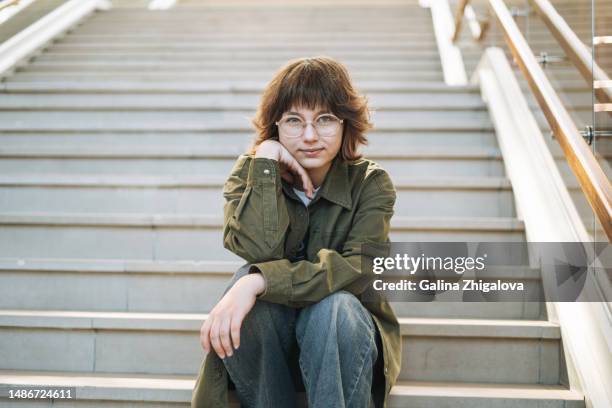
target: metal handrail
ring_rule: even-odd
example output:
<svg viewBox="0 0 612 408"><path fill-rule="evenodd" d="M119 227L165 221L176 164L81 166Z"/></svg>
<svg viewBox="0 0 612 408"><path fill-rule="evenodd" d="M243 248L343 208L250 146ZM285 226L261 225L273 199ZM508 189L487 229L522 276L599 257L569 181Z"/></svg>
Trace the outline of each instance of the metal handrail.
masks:
<svg viewBox="0 0 612 408"><path fill-rule="evenodd" d="M600 166L545 74L505 4L502 0L487 0L501 28L507 44L538 102L540 107L544 114L553 133L558 141L569 165L578 180L582 190L600 222L607 236L608 240L612 242L612 185Z"/></svg>

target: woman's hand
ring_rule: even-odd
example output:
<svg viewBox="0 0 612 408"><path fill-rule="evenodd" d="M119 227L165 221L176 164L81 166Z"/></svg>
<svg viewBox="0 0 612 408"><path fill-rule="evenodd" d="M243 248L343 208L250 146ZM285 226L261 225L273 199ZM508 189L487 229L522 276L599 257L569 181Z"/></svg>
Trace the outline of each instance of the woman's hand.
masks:
<svg viewBox="0 0 612 408"><path fill-rule="evenodd" d="M292 174L297 176L301 181L302 187L308 197L312 199L314 187L307 172L291 154L280 142L273 140L266 140L258 146L255 157L263 157L275 160L279 162L281 169L281 176L286 180L292 183L294 181Z"/></svg>
<svg viewBox="0 0 612 408"><path fill-rule="evenodd" d="M256 300L256 296L265 290L265 282L263 276L259 273L253 273L242 277L236 282L211 311L208 317L201 327L200 336L201 343L207 354L210 350L211 346L222 360L226 356L232 356L234 347L236 350L240 344L240 328L245 317L253 307Z"/></svg>

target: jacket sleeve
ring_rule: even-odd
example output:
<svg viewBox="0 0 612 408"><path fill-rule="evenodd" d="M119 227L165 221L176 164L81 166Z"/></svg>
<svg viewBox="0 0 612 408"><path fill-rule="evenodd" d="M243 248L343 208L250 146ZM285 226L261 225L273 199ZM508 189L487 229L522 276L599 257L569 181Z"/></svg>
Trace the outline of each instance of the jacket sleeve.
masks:
<svg viewBox="0 0 612 408"><path fill-rule="evenodd" d="M235 164L229 177L224 186L223 193L225 200L223 237L224 247L236 254L250 263L268 261L282 258L284 253L284 243L287 230L289 226L289 218L285 198L282 192L279 162L265 158L256 158L246 155L242 155Z"/></svg>
<svg viewBox="0 0 612 408"><path fill-rule="evenodd" d="M374 274L361 270L362 256L387 256L388 245L375 245L387 243L391 219L396 198L395 190L388 174L383 169L376 169L366 180L358 202L354 220L346 241L340 251L322 248L318 253L316 262L305 261L291 262L287 258L253 264L250 272L261 272L266 282L266 289L258 298L275 303L279 303L294 307L302 307L319 301L330 294L342 289L358 295L365 291L374 279ZM363 253L362 244L368 244L369 252Z"/></svg>

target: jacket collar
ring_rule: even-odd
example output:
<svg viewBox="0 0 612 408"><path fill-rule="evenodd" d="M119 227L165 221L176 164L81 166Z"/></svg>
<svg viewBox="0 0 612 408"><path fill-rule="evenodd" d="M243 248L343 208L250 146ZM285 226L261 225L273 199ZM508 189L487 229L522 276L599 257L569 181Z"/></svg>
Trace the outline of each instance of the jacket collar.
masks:
<svg viewBox="0 0 612 408"><path fill-rule="evenodd" d="M352 200L350 188L350 183L348 173L348 163L342 159L339 153L334 159L330 168L317 194L313 203L320 197L345 208L350 211L352 207ZM283 180L283 187L286 193L295 199L299 200L288 183Z"/></svg>

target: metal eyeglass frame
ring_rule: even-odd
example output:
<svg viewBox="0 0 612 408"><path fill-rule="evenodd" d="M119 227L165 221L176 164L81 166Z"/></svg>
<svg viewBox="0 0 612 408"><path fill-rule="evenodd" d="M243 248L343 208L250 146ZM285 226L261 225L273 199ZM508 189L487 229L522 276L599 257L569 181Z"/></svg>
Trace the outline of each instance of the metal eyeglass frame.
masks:
<svg viewBox="0 0 612 408"><path fill-rule="evenodd" d="M312 125L315 130L316 130L318 135L321 136L317 128L315 123L320 117L325 116L330 116L338 120L339 124L343 124L344 120L345 119L341 119L334 115L330 113L325 113L318 116L313 120L311 121L307 121L300 118L300 120L305 124L302 126L302 130L301 133L295 136L287 136L290 137L297 137L301 136L305 132L306 128L309 124ZM281 120L275 122L276 126L280 129L281 122L285 119L281 119ZM296 116L290 116L293 117L298 117ZM327 136L323 136L321 137L325 137Z"/></svg>

